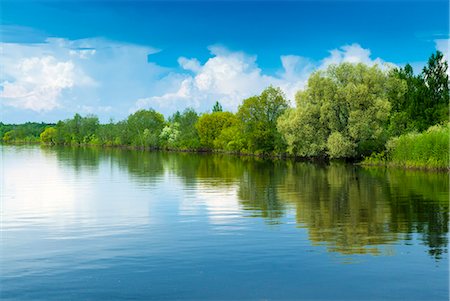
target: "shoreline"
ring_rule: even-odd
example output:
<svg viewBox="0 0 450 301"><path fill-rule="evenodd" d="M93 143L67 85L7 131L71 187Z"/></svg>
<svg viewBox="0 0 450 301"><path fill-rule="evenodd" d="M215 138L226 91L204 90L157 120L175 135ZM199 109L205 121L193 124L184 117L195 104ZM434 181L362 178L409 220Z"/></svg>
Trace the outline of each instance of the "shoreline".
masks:
<svg viewBox="0 0 450 301"><path fill-rule="evenodd" d="M442 167L420 166L409 166L401 164L391 162L385 163L365 163L362 161L355 164L361 166L365 167L386 168L407 170L416 171L438 172L443 172L450 173L450 166L446 167Z"/></svg>
<svg viewBox="0 0 450 301"><path fill-rule="evenodd" d="M321 157L302 157L286 154L277 155L271 154L257 154L204 149L193 150L187 149L166 149L150 147L119 145L114 146L108 145L94 145L90 144L68 145L45 144L38 142L16 142L12 143L0 143L2 145L21 146L26 145L41 146L50 148L57 147L66 147L81 148L85 147L103 149L118 149L136 151L156 152L179 153L204 154L220 154L238 157L251 157L270 160L291 160L295 162L306 162L320 164L328 164L331 162L340 162L363 167L388 168L407 170L434 172L443 172L450 173L450 166L446 167L416 166L408 166L401 164L385 162L387 163L365 163L364 158L359 161L355 159L330 160L329 158Z"/></svg>

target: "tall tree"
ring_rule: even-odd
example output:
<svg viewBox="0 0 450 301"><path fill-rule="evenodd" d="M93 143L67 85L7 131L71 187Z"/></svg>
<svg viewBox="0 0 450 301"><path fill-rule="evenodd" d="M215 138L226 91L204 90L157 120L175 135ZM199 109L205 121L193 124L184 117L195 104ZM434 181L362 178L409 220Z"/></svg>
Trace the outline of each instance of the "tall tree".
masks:
<svg viewBox="0 0 450 301"><path fill-rule="evenodd" d="M199 133L201 145L206 148L212 150L215 146L216 139L218 138L224 129L234 125L236 121L236 117L230 112L224 112L218 111L210 114L203 114L198 120L196 127Z"/></svg>
<svg viewBox="0 0 450 301"><path fill-rule="evenodd" d="M427 127L441 121L448 121L449 90L449 77L447 73L448 64L443 55L439 50L434 54L432 54L422 72L427 89L426 98L427 99L425 111L425 118Z"/></svg>
<svg viewBox="0 0 450 301"><path fill-rule="evenodd" d="M441 52L437 51L436 53L431 55L421 74L414 75L412 67L408 64L403 68L399 68L392 71L391 75L406 82L407 86L406 93L399 97L392 94L390 98L393 110L390 120L390 135L397 136L409 132L413 130L422 131L433 125L447 121L449 116L448 105L449 107L449 80L447 72L448 68L448 64Z"/></svg>
<svg viewBox="0 0 450 301"><path fill-rule="evenodd" d="M191 150L200 148L200 140L197 129L195 126L199 117L196 111L192 108L188 108L183 111L183 113L177 112L170 118L170 121L179 125L180 130L177 136L175 145L180 148L187 149Z"/></svg>
<svg viewBox="0 0 450 301"><path fill-rule="evenodd" d="M163 115L159 113L152 109L148 110L140 110L129 116L127 120L127 127L131 140L132 145L144 147L159 147L159 138L162 130L164 126L164 119Z"/></svg>
<svg viewBox="0 0 450 301"><path fill-rule="evenodd" d="M284 152L285 146L283 138L277 129L277 119L285 112L288 107L288 103L281 89L270 86L263 91L259 96L255 96L245 99L239 108L237 114L237 118L247 143L247 151L268 154L274 152Z"/></svg>
<svg viewBox="0 0 450 301"><path fill-rule="evenodd" d="M213 107L212 112L222 112L223 110L221 105L217 100L215 104Z"/></svg>
<svg viewBox="0 0 450 301"><path fill-rule="evenodd" d="M339 65L332 65L325 71L317 71L309 77L307 89L296 94L297 108L289 111L279 119L278 127L288 143L288 148L291 153L301 156L329 156L333 158L350 158L368 154L375 150L383 147L386 139L386 125L391 107L388 97L395 93L400 95L405 92L404 86L400 80L389 76L377 66L369 67L363 64L356 64L344 63Z"/></svg>

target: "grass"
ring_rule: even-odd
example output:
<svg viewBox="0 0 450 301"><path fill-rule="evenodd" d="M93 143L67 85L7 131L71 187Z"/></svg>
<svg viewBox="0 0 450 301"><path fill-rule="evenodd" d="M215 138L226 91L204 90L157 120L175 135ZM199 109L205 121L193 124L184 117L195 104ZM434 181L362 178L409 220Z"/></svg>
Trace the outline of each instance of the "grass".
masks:
<svg viewBox="0 0 450 301"><path fill-rule="evenodd" d="M444 125L438 125L430 127L427 131L420 133L410 133L392 138L386 143L386 151L381 153L373 154L369 157L364 159L362 165L379 165L396 166L408 168L435 169L450 169L449 161L450 143L450 131L449 124Z"/></svg>

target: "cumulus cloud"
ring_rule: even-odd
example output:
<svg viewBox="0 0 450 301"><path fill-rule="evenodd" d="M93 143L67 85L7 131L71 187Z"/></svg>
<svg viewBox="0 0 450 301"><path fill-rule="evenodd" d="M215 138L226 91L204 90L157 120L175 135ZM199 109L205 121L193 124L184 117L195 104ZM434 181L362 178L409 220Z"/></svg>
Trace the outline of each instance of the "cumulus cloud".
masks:
<svg viewBox="0 0 450 301"><path fill-rule="evenodd" d="M100 38L73 40L58 38L48 38L44 42L36 43L0 43L1 56L0 61L1 72L0 77L0 98L3 109L12 108L29 110L42 113L48 113L57 109L71 114L80 110L100 114L114 111L110 108L116 108L120 111L126 110L135 100L140 95L147 95L151 90L158 91L152 83L156 82L165 69L153 63L148 63L148 56L159 51L155 48L112 41Z"/></svg>
<svg viewBox="0 0 450 301"><path fill-rule="evenodd" d="M185 74L176 81L173 81L170 90L166 93L138 99L130 111L152 107L165 113L169 113L189 106L201 111L210 110L215 101L219 101L226 109L235 111L243 99L258 94L265 88L270 85L278 86L284 91L288 99L293 100L296 92L305 87L309 75L316 69L323 69L332 64L338 64L343 62L385 65L384 61L379 58L372 59L370 50L363 48L358 44L344 45L338 49L330 50L330 56L317 63L305 57L294 55L284 55L280 57L282 69L275 75L265 75L258 65L256 56L237 51L231 51L224 47L218 46L209 47L211 57L203 65L195 58L188 59L182 56L178 60L181 67L195 74Z"/></svg>
<svg viewBox="0 0 450 301"><path fill-rule="evenodd" d="M61 106L59 99L64 91L78 86L82 87L95 85L95 81L84 73L83 69L78 66L75 61L68 56L63 56L57 47L56 51L50 47L51 41L47 43L25 44L5 43L1 43L1 47L2 55L0 59L0 65L2 69L2 73L0 79L0 85L2 89L0 96L3 105L40 112L41 111L49 111Z"/></svg>
<svg viewBox="0 0 450 301"><path fill-rule="evenodd" d="M322 60L322 64L321 68L325 68L332 64L349 63L363 63L371 66L376 64L382 67L385 63L382 59L378 58L372 59L371 56L371 50L363 48L358 44L355 43L350 45L345 45L337 49L329 50L330 56Z"/></svg>
<svg viewBox="0 0 450 301"><path fill-rule="evenodd" d="M257 56L215 45L209 47L210 57L203 64L196 58L178 57L179 68L166 68L150 61L151 55L160 51L153 47L117 42L99 38L72 40L57 38L47 38L43 43L0 43L0 66L2 70L0 77L0 105L2 109L14 110L19 115L25 112L38 112L43 116L58 116L51 119L57 118L64 119L76 112L97 113L104 122L110 117L125 118L128 113L144 108L153 108L167 115L187 107L192 107L200 112L210 110L215 102L219 101L226 110L236 111L243 99L259 94L262 90L270 85L280 87L285 93L288 99L293 100L296 92L305 87L309 75L315 70L325 68L330 65L344 62L374 64L384 64L383 59L371 57L371 52L357 44L347 45L330 51L330 55L322 60L316 61L297 55L289 54L280 56L280 70L272 74L265 73L257 63ZM437 42L438 47L443 47L443 42Z"/></svg>
<svg viewBox="0 0 450 301"><path fill-rule="evenodd" d="M52 56L46 56L42 57L37 57L27 58L19 61L14 70L10 70L10 74L16 79L13 83L7 81L3 83L3 90L0 94L1 97L6 99L8 104L15 107L30 109L36 111L51 110L59 106L57 100L60 95L62 90L73 86L75 82L74 64L70 61L58 61Z"/></svg>
<svg viewBox="0 0 450 301"><path fill-rule="evenodd" d="M179 65L184 69L187 70L195 72L199 72L201 69L200 62L196 59L195 58L189 59L184 57L180 57L178 60Z"/></svg>
<svg viewBox="0 0 450 301"><path fill-rule="evenodd" d="M174 84L174 90L161 95L138 99L132 110L151 107L160 108L166 112L174 111L181 108L190 106L196 109L207 110L215 101L219 101L228 109L235 109L243 98L259 93L262 88L271 84L271 77L263 75L261 70L256 66L256 56L248 55L242 52L232 52L223 47L215 46L209 47L212 57L202 66L197 59L190 59L180 58L179 63L183 68L194 72L194 75L187 75L180 79L179 82Z"/></svg>

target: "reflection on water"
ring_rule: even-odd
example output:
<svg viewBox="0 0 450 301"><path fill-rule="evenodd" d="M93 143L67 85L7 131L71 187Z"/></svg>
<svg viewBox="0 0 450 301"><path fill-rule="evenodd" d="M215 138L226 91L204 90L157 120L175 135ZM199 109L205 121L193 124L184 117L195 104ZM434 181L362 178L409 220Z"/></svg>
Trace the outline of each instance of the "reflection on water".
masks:
<svg viewBox="0 0 450 301"><path fill-rule="evenodd" d="M134 151L130 150L90 148L41 148L47 161L38 161L40 172L57 172L49 162L55 156L59 162L69 166L78 174L97 172L99 164L108 163L112 174L117 169L128 174L131 180L144 187L161 183L165 174L174 175L186 189L197 189L198 200L192 202L186 202L180 207L182 211L201 203L198 199L205 199L203 205L235 212L242 210L252 212L246 216L263 218L270 224L278 224L288 210L295 210L297 226L307 228L312 245L326 243L328 250L349 254L380 253L379 246L401 240L409 240L414 233L419 233L421 241L429 247L429 253L438 260L448 249L449 175L445 173L432 173L392 169L366 168L343 164L324 165L287 161L271 161L255 158L220 155ZM57 185L51 182L52 193L62 193L70 199L72 194L60 180ZM237 201L220 201L223 197ZM24 150L37 156L34 150ZM60 175L54 174L55 182ZM20 200L28 196L18 196Z"/></svg>
<svg viewBox="0 0 450 301"><path fill-rule="evenodd" d="M441 273L446 273L448 258L449 174L361 167L343 164L317 164L287 161L268 161L256 158L221 155L133 151L117 149L76 148L2 147L2 269L5 283L12 287L5 294L19 300L17 292L24 289L11 275L33 273L35 269L41 272L39 262L45 260L49 267L67 267L67 259L82 269L93 271L98 265L121 266L111 258L133 258L140 267L148 267L142 273L152 279L150 271L173 269L176 259L170 259L165 266L158 263L171 253L190 263L190 269L179 262L177 268L184 269L173 274L174 279L202 271L196 264L209 265L201 260L222 254L213 261L218 277L226 274L227 265L234 268L233 274L259 270L272 279L271 273L279 269L287 276L304 268L304 259L315 263L315 272L309 271L311 277L326 278L330 269L345 274L343 266L320 268L319 262L326 260L323 254L312 257L315 251L342 256L369 256L364 258L394 257L398 263L404 262L402 273L416 273L406 254L420 254L422 246ZM264 294L265 288L257 286L250 291L247 284L238 297L254 291L254 298L272 296L298 299L292 293L300 287L308 297L307 288L312 284L293 284L283 290ZM435 299L448 298L447 287L434 287ZM193 292L175 293L166 298L196 298ZM296 271L279 267L260 268L281 260ZM130 272L127 278L139 268L130 263L129 267L120 267L121 273ZM431 290L412 294L418 298L428 296ZM229 291L223 291L220 296L226 299L231 296ZM63 247L57 244L58 239L69 242ZM33 255L27 250L31 245L36 246ZM171 281L155 286L160 290ZM345 299L361 295L339 295ZM432 276L435 271L430 266L427 270ZM227 254L234 254L226 263ZM214 278L206 280L213 286ZM166 299L164 294L154 299ZM55 245L51 254L47 249ZM101 251L90 252L93 247Z"/></svg>

